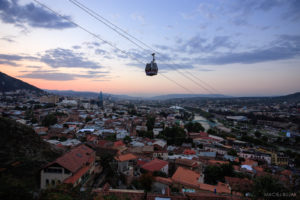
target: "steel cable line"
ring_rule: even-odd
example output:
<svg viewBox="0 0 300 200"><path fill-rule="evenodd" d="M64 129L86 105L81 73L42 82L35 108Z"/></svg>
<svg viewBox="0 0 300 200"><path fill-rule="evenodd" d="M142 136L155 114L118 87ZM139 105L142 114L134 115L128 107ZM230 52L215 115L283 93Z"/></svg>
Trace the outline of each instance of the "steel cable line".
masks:
<svg viewBox="0 0 300 200"><path fill-rule="evenodd" d="M32 0L41 6L47 9L56 15L66 20L75 26L79 28L93 36L99 40L123 53L140 63L144 65L144 62L143 62L137 58L133 56L124 50L123 50L119 48L115 45L114 45L110 42L107 41L103 39L98 35L92 32L75 22L65 16L62 15L52 9L46 5L37 0ZM195 93L183 86L176 81L171 79L165 75L161 74L163 77L170 81L171 81L177 85L191 93L195 94Z"/></svg>
<svg viewBox="0 0 300 200"><path fill-rule="evenodd" d="M157 51L150 46L133 36L121 28L111 22L83 4L76 0L69 0L69 2L70 2L94 18L110 28L114 31L118 33L118 34L134 44L140 48L147 51L150 49L154 52L158 54L164 55L163 54ZM180 67L180 65L176 64L171 61L172 65L170 65L170 66L183 76L194 83L198 86L210 93L213 94L212 90L216 91L218 94L219 92L207 83L197 77L193 74L188 71L184 70L181 69L184 72L190 75L191 77L188 77L188 76L180 71ZM146 49L139 44L136 43L138 42L140 43L149 49ZM199 80L198 81L202 82L203 85L194 80L195 79ZM173 65L179 66L178 68L174 67ZM192 80L191 76L192 77L195 78L193 79ZM136 42L132 40L136 40L137 42ZM132 39L128 38L131 37Z"/></svg>

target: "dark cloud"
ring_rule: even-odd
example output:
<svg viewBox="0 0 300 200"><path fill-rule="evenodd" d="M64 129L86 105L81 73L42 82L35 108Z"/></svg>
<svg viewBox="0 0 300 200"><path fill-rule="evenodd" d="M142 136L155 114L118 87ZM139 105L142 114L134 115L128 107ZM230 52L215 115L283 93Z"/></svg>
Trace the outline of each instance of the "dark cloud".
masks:
<svg viewBox="0 0 300 200"><path fill-rule="evenodd" d="M248 52L228 53L216 55L204 58L196 59L201 64L214 64L218 65L238 63L247 64L279 60L290 59L300 55L300 36L282 35L275 41L268 45L268 47L256 49Z"/></svg>
<svg viewBox="0 0 300 200"><path fill-rule="evenodd" d="M58 72L51 70L45 70L43 71L33 71L29 73L19 76L17 77L23 78L27 78L38 79L54 81L67 81L74 80L80 78L87 78L92 79L103 78L103 77L107 78L106 75L92 74L80 74L64 73Z"/></svg>
<svg viewBox="0 0 300 200"><path fill-rule="evenodd" d="M45 63L54 68L64 67L69 68L89 68L93 69L102 68L98 63L91 61L90 61L85 58L79 53L75 53L74 51L67 49L58 48L56 49L47 50L44 55L42 55L40 60Z"/></svg>
<svg viewBox="0 0 300 200"><path fill-rule="evenodd" d="M24 23L32 27L36 27L52 29L61 29L74 27L75 26L71 23L54 14L49 12L43 8L39 7L32 3L24 5L19 4L18 0L0 0L0 18L2 22L7 23L13 24L23 27ZM69 16L65 16L63 17L70 18Z"/></svg>
<svg viewBox="0 0 300 200"><path fill-rule="evenodd" d="M0 65L3 64L13 66L17 66L19 65L14 62L6 60L1 60L0 58Z"/></svg>
<svg viewBox="0 0 300 200"><path fill-rule="evenodd" d="M288 12L285 12L282 17L284 18L282 19L286 19L294 21L299 21L300 19L300 1L298 0L290 0L288 1L289 5L288 4L289 8Z"/></svg>
<svg viewBox="0 0 300 200"><path fill-rule="evenodd" d="M18 66L20 65L16 64L16 61L27 60L34 60L38 59L36 57L28 56L24 56L8 54L0 54L0 64L4 64L14 66Z"/></svg>

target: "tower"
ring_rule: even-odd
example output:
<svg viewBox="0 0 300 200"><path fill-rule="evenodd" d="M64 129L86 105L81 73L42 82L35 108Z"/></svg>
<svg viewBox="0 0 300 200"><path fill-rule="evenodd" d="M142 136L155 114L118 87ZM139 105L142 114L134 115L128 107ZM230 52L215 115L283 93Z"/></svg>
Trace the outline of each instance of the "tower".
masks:
<svg viewBox="0 0 300 200"><path fill-rule="evenodd" d="M103 95L101 90L98 98L99 98L99 104L98 104L100 108L101 106L103 109Z"/></svg>

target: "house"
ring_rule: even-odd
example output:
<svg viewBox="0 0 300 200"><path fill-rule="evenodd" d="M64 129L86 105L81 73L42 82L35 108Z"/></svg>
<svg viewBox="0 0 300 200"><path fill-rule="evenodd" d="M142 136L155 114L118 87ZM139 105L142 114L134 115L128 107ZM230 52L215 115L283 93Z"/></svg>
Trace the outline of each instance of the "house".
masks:
<svg viewBox="0 0 300 200"><path fill-rule="evenodd" d="M184 187L185 188L195 189L199 189L199 185L204 182L204 175L193 171L182 167L178 167L176 171L173 175L171 179L172 179L173 183L174 186L180 189Z"/></svg>
<svg viewBox="0 0 300 200"><path fill-rule="evenodd" d="M188 137L194 139L204 137L208 137L208 133L204 132L200 132L196 133L194 132L190 132L189 134L188 132Z"/></svg>
<svg viewBox="0 0 300 200"><path fill-rule="evenodd" d="M216 152L200 152L199 155L201 157L215 158L216 158Z"/></svg>
<svg viewBox="0 0 300 200"><path fill-rule="evenodd" d="M117 166L118 172L125 173L131 168L129 167L132 167L135 162L136 162L137 158L136 156L130 153L127 154L119 155L115 157L114 158L117 163Z"/></svg>
<svg viewBox="0 0 300 200"><path fill-rule="evenodd" d="M231 177L225 176L225 182L231 187L231 191L234 192L238 192L243 193L250 192L252 189L253 182L250 180L246 178Z"/></svg>
<svg viewBox="0 0 300 200"><path fill-rule="evenodd" d="M151 172L160 171L168 175L169 166L167 161L162 160L158 159L154 159L149 162L144 164L141 168L145 170L146 171Z"/></svg>
<svg viewBox="0 0 300 200"><path fill-rule="evenodd" d="M197 171L200 171L201 169L201 165L197 162L199 161L188 159L183 159L179 158L175 160L175 165L177 168L180 167L186 168L191 170L198 169Z"/></svg>
<svg viewBox="0 0 300 200"><path fill-rule="evenodd" d="M195 155L196 153L196 151L192 149L185 149L183 153L185 155Z"/></svg>
<svg viewBox="0 0 300 200"><path fill-rule="evenodd" d="M157 150L153 152L153 158L155 159L156 158L160 158L164 160L167 160L168 158L168 154L167 150Z"/></svg>
<svg viewBox="0 0 300 200"><path fill-rule="evenodd" d="M96 156L95 151L85 145L81 145L77 146L72 149L54 161L48 164L41 170L40 175L40 181L41 179L40 185L41 189L45 189L49 186L54 186L61 183L71 183L75 188L78 184L82 184L86 182L90 176L90 175L94 173L95 165L95 160Z"/></svg>
<svg viewBox="0 0 300 200"><path fill-rule="evenodd" d="M160 150L161 150L165 148L167 144L166 141L162 140L156 140L153 144L154 148Z"/></svg>
<svg viewBox="0 0 300 200"><path fill-rule="evenodd" d="M157 193L164 194L169 188L172 184L172 182L171 178L166 178L157 176L156 178L155 176L155 179L153 183L153 191Z"/></svg>

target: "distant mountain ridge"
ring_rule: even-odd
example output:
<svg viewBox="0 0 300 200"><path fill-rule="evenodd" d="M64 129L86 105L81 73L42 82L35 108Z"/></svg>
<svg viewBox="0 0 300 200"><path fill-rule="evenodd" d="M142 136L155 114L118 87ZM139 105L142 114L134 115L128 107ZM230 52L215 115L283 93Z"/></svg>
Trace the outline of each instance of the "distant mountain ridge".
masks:
<svg viewBox="0 0 300 200"><path fill-rule="evenodd" d="M204 98L230 98L230 96L228 96L220 94L166 94L168 95L163 95L155 96L148 99L155 100L165 100L169 99L184 98L193 98L197 97Z"/></svg>
<svg viewBox="0 0 300 200"><path fill-rule="evenodd" d="M12 77L4 73L0 72L0 92L6 92L20 90L28 90L38 92L42 92L44 91L40 89L23 81Z"/></svg>
<svg viewBox="0 0 300 200"><path fill-rule="evenodd" d="M99 93L86 91L82 91L64 90L44 90L46 91L53 94L64 96L79 97L96 98L99 96ZM143 99L140 97L134 97L126 95L120 95L105 93L103 93L103 97L106 98L112 98L123 99L132 100L136 100Z"/></svg>

